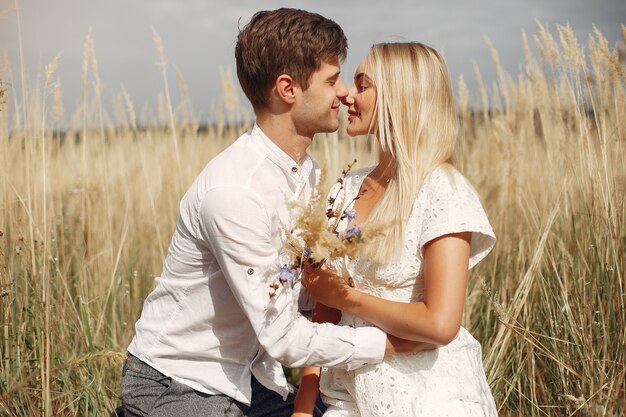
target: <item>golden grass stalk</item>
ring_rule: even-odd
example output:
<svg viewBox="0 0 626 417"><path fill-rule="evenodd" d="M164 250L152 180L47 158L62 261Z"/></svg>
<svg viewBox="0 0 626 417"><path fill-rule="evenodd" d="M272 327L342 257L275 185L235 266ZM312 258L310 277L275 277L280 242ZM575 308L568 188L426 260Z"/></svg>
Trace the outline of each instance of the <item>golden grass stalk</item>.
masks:
<svg viewBox="0 0 626 417"><path fill-rule="evenodd" d="M176 121L175 121L168 80L167 77L167 70L168 64L165 55L162 41L157 32L153 28L153 39L159 60L159 64L163 78L165 98L165 104L167 108L167 112L169 117L170 127L175 158L178 176L180 179L181 169L181 162L178 141Z"/></svg>
<svg viewBox="0 0 626 417"><path fill-rule="evenodd" d="M464 324L482 344L487 374L502 416L621 416L626 406L626 296L625 280L626 262L626 165L622 162L626 153L626 81L623 75L625 46L611 47L598 31L593 32L584 46L573 36L570 27L557 27L558 41L539 23L534 41L539 53L534 57L523 32L524 67L513 77L500 68L495 84L484 85L478 64L473 66L479 89L475 98L459 79L459 105L463 131L457 163L479 192L499 241L493 251L471 274ZM52 132L56 111L48 102L60 93L52 61L39 88L28 89L27 71L20 57L20 84L13 81L10 69L0 65L0 78L8 90L0 109L0 415L105 415L119 403L120 365L143 302L160 270L175 222L183 184L190 184L206 162L250 126L249 109L240 107L232 75L223 70L224 97L214 99L215 127L187 129L194 109L170 101L165 58L158 34L154 37L165 86L161 105L168 129L158 124L158 113L146 106L136 107L123 87L120 96L122 126L113 126L107 117L91 33L85 39L81 102L64 132ZM344 118L339 132L317 136L310 150L334 180L346 162L358 158L360 166L374 164L377 150L373 138L346 138ZM179 74L179 84L187 101L184 80Z"/></svg>

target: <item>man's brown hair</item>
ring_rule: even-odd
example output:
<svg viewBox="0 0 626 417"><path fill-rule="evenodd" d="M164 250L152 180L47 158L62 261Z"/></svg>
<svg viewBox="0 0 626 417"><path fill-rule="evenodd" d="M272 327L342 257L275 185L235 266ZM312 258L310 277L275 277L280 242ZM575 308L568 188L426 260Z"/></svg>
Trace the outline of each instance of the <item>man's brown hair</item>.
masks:
<svg viewBox="0 0 626 417"><path fill-rule="evenodd" d="M337 58L341 63L345 59L347 51L347 40L340 26L333 21L318 14L297 9L283 8L271 11L260 11L255 14L247 25L239 33L235 50L237 74L241 87L254 108L266 107L268 103L268 92L278 76L282 74L289 74L304 90L308 89L310 76L327 60Z"/></svg>

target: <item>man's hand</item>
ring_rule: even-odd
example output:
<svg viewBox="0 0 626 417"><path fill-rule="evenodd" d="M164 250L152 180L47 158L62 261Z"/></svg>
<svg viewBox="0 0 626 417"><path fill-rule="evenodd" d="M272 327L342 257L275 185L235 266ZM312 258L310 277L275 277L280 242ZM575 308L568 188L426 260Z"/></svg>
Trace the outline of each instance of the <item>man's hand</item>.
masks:
<svg viewBox="0 0 626 417"><path fill-rule="evenodd" d="M398 338L392 335L387 334L387 342L385 352L385 356L396 355L408 355L416 353L423 351L436 349L438 346L434 344L430 344L425 342L405 340L405 339Z"/></svg>
<svg viewBox="0 0 626 417"><path fill-rule="evenodd" d="M350 304L354 303L353 297L359 293L351 288L344 278L330 270L317 268L307 265L304 269L302 281L303 285L316 300L327 306L335 309L344 311L349 310Z"/></svg>

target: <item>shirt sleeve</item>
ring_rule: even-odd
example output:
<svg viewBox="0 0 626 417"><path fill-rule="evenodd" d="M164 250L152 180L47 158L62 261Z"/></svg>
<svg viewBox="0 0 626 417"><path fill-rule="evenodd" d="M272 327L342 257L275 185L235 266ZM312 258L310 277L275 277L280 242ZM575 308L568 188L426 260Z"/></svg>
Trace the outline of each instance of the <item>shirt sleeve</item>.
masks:
<svg viewBox="0 0 626 417"><path fill-rule="evenodd" d="M428 178L422 191L424 200L420 202L423 206L422 227L420 237L419 246L423 248L426 243L441 236L452 233L471 232L469 268L473 267L489 253L495 244L495 235L476 191L466 178L457 171L450 167L449 169L441 168L436 169Z"/></svg>
<svg viewBox="0 0 626 417"><path fill-rule="evenodd" d="M237 186L224 186L211 189L202 200L199 212L198 227L200 238L206 242L215 257L232 293L250 322L261 345L269 355L289 367L316 366L325 366L355 368L370 363L379 363L383 358L387 335L378 328L353 328L325 323L321 324L310 322L298 312L297 300L289 286L282 286L274 297L269 297L270 284L276 280L280 265L276 241L277 237L272 235L272 214L263 206L261 198L250 188Z"/></svg>

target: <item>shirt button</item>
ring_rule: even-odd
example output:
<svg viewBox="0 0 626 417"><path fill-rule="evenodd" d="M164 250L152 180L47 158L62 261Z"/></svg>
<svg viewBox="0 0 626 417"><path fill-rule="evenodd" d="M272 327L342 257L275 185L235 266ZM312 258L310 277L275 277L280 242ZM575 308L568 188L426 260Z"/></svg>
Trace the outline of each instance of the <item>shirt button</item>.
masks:
<svg viewBox="0 0 626 417"><path fill-rule="evenodd" d="M292 173L296 173L298 170L299 169L295 166L291 168Z"/></svg>
<svg viewBox="0 0 626 417"><path fill-rule="evenodd" d="M250 267L247 271L247 272L248 275L252 275L254 272L255 271L251 268Z"/></svg>

